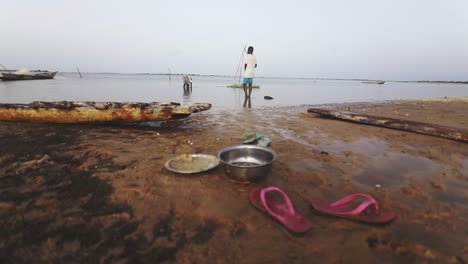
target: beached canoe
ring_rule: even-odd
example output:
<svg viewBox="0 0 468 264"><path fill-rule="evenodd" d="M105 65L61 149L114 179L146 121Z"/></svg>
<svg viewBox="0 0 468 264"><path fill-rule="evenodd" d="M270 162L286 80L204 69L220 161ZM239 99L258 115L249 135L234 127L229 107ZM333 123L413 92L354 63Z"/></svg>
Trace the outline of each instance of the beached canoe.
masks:
<svg viewBox="0 0 468 264"><path fill-rule="evenodd" d="M0 79L4 81L26 80L32 80L49 79L53 79L55 76L57 72L35 72L33 71L28 74L12 73L2 73L2 76L0 76Z"/></svg>
<svg viewBox="0 0 468 264"><path fill-rule="evenodd" d="M209 110L212 104L204 103L197 103L185 105L170 102L166 103L162 102L143 103L129 102L71 102L67 101L55 102L44 102L38 101L30 104L0 104L0 120L15 121L47 122L50 123L104 123L108 122L115 123L124 123L171 120L183 118L187 117L193 113Z"/></svg>

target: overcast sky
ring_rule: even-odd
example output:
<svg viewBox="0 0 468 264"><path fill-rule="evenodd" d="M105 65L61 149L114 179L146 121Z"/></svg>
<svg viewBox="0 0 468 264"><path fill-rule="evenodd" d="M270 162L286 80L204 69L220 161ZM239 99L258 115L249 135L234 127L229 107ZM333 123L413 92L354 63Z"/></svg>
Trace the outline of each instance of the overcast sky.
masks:
<svg viewBox="0 0 468 264"><path fill-rule="evenodd" d="M82 72L167 72L168 66L175 73L189 73L234 75L244 43L254 46L259 65L257 76L356 78L396 80L468 80L468 0L357 0L243 1L200 0L184 1L170 0L166 1L144 0L125 1L115 0L83 0L75 1L53 0L1 0L0 19L0 63L9 68L43 69L65 71L75 71L78 65Z"/></svg>

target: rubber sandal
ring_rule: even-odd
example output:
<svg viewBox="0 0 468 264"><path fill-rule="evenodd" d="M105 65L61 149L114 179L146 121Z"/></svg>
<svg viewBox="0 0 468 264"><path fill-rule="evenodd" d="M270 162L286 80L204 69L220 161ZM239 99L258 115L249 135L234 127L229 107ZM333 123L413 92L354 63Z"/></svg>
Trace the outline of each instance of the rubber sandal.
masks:
<svg viewBox="0 0 468 264"><path fill-rule="evenodd" d="M267 188L257 188L252 190L249 195L249 199L253 206L266 213L282 224L287 228L292 231L296 233L303 233L307 231L312 227L312 223L306 218L300 214L296 212L289 198L283 191L276 187L269 187ZM284 201L280 202L267 195L267 193L272 191L276 191L280 193L283 197Z"/></svg>
<svg viewBox="0 0 468 264"><path fill-rule="evenodd" d="M265 147L268 147L271 143L271 138L268 136L261 136L257 143L257 145Z"/></svg>
<svg viewBox="0 0 468 264"><path fill-rule="evenodd" d="M396 216L395 212L385 209L381 208L376 200L372 196L365 194L358 193L351 195L347 196L339 200L334 202L330 202L318 200L311 201L313 208L318 211L327 214L358 221L370 223L387 223L393 220ZM348 203L360 197L368 199L357 206L353 206Z"/></svg>
<svg viewBox="0 0 468 264"><path fill-rule="evenodd" d="M242 143L247 144L256 144L261 137L261 135L256 132L252 134L247 136L244 138L244 142Z"/></svg>

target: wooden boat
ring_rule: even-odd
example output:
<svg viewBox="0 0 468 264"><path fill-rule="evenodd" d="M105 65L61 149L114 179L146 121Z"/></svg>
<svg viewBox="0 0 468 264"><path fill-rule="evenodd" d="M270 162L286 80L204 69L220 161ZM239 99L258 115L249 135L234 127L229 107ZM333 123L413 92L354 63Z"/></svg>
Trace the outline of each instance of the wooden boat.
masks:
<svg viewBox="0 0 468 264"><path fill-rule="evenodd" d="M50 123L104 123L108 122L115 123L125 123L155 121L173 120L187 117L193 113L209 110L212 104L204 103L198 103L183 105L171 102L156 102L148 103L126 102L71 102L67 101L55 102L44 102L38 101L30 104L0 104L0 120L15 121L47 122Z"/></svg>
<svg viewBox="0 0 468 264"><path fill-rule="evenodd" d="M32 80L49 79L53 79L55 76L57 72L39 71L36 72L34 71L29 74L9 73L3 72L1 77L0 75L0 79L4 81L25 80Z"/></svg>
<svg viewBox="0 0 468 264"><path fill-rule="evenodd" d="M361 83L379 84L383 84L386 82L382 80L383 81L366 81Z"/></svg>

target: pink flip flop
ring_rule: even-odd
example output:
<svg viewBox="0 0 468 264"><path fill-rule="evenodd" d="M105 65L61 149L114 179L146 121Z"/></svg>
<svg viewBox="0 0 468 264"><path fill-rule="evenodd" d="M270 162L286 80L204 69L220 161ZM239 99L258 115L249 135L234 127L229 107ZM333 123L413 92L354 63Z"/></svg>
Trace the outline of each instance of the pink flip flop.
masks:
<svg viewBox="0 0 468 264"><path fill-rule="evenodd" d="M313 208L318 211L323 213L354 220L363 222L374 223L385 223L389 222L395 218L395 213L389 210L384 209L380 208L378 203L372 196L364 194L359 193L347 196L335 202L331 202L316 200L311 201ZM368 199L356 207L349 204L349 203L359 197L363 197Z"/></svg>
<svg viewBox="0 0 468 264"><path fill-rule="evenodd" d="M252 190L249 195L250 202L257 208L262 211L268 214L281 223L290 230L297 233L302 233L307 231L312 227L312 223L307 219L303 216L297 213L294 208L289 198L283 191L276 187L270 187L266 188L257 188ZM270 196L266 196L266 192L276 191L282 194L284 202L277 201Z"/></svg>

